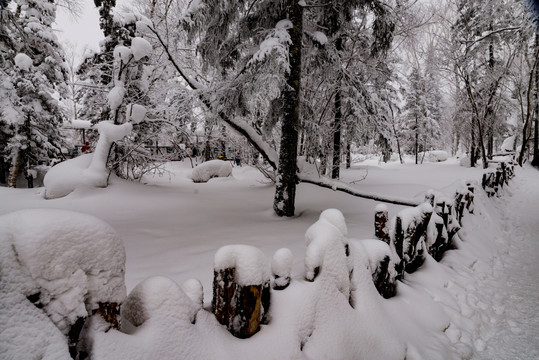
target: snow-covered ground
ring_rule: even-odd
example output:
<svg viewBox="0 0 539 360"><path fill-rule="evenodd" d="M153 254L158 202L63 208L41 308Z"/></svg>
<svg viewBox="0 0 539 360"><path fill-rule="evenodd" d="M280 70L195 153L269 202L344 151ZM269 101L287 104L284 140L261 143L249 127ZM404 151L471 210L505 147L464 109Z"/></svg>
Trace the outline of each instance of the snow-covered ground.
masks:
<svg viewBox="0 0 539 360"><path fill-rule="evenodd" d="M272 210L274 188L252 167L234 167L232 177L211 179L208 183L192 183L190 163L173 162L166 165L170 173L160 177L146 178L144 184L113 179L109 188L87 188L81 186L65 198L43 200L42 189L0 189L0 215L21 209L50 208L73 210L95 216L110 224L124 241L126 252L126 284L128 293L150 276L165 276L180 285L193 277L203 284L205 306L210 304L215 252L224 245L245 244L258 247L270 260L276 250L286 247L293 253L292 286L273 297L272 321L250 340L234 339L204 311L187 338L192 342L188 347L180 340L163 348L162 358L189 358L193 354L222 359L251 358L254 350L257 358L360 358L365 359L394 358L406 354L408 359L534 359L539 357L538 285L539 227L536 217L539 212L538 172L530 168L519 169L513 182L500 198L489 199L480 191L477 195L475 215L466 216L460 234L460 249L448 252L440 264L431 259L418 271L399 284L397 297L385 300L369 289L356 294L358 305L354 311L324 295L329 293L303 283L306 231L326 208L338 208L346 219L349 239L372 239L375 202L307 184L299 184L296 206L297 217L287 219L277 218ZM480 180L482 170L460 167L454 158L444 162L419 165L379 164L375 161L365 161L342 173L343 179L364 191L421 200L427 190L434 189L450 196L465 179ZM133 356L144 358L144 351L151 351L169 336L182 335L186 329L160 333L160 337L138 345L138 338L112 332L95 340L111 358L122 358L121 351L130 346ZM403 206L388 205L390 216L394 216ZM120 352L106 352L109 342L116 344ZM310 338L301 353L296 344ZM161 325L153 323L150 333L157 334ZM306 301L310 294L319 300ZM310 314L301 317L299 309ZM305 323L309 318L316 323Z"/></svg>

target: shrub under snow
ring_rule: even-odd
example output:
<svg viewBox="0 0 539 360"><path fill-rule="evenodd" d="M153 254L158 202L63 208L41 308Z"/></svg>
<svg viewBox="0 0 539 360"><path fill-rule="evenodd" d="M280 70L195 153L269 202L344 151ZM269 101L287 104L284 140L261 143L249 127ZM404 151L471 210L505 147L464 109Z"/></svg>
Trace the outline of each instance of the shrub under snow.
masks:
<svg viewBox="0 0 539 360"><path fill-rule="evenodd" d="M216 160L211 160L200 164L192 170L192 180L197 183L202 182L206 182L215 177L227 177L231 175L232 171L232 165L228 161Z"/></svg>
<svg viewBox="0 0 539 360"><path fill-rule="evenodd" d="M111 227L95 217L70 211L51 209L33 209L14 212L0 217L0 322L0 358L26 358L69 359L65 336L78 318L85 318L98 308L98 302L122 302L126 294L124 281L125 265L125 251L122 242Z"/></svg>

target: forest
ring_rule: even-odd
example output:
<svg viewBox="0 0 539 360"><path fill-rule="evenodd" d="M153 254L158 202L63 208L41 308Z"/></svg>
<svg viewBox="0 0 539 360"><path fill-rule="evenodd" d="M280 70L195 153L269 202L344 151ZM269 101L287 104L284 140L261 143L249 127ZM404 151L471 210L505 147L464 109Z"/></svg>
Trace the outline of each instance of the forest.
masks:
<svg viewBox="0 0 539 360"><path fill-rule="evenodd" d="M10 187L40 186L38 173L77 155L86 141L95 148L105 170L125 179L140 180L144 174L163 171L165 161L196 157L208 160L241 152L244 161L257 167L275 186L273 209L278 216L293 216L297 183L306 182L359 196L367 196L339 181L339 169L351 167L352 154L373 154L385 162L411 154L416 164L422 163L429 152L441 151L460 158L468 166L486 168L491 157L501 152L514 153L519 164L529 161L538 167L539 59L538 3L515 0L449 0L432 2L415 0L237 0L233 1L189 0L134 0L129 8L116 7L116 0L93 0L100 13L99 25L105 37L98 52L88 54L77 64L53 31L57 7L67 8L76 16L80 3L73 0L2 0L0 18L0 184ZM99 137L107 136L103 122L123 128L121 135L97 147ZM317 176L307 175L298 166L298 159L316 166Z"/></svg>

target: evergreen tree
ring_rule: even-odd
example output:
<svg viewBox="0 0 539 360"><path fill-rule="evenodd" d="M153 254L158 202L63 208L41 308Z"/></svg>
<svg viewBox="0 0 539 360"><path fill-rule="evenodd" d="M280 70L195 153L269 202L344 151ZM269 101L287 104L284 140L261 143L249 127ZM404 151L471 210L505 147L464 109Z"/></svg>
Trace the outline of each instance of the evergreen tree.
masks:
<svg viewBox="0 0 539 360"><path fill-rule="evenodd" d="M0 84L0 133L3 141L0 142L0 151L2 158L2 174L8 169L7 184L14 188L20 175L24 175L32 186L33 173L32 168L41 163L49 164L53 160L63 156L61 151L62 139L59 133L64 116L59 104L59 99L67 94L66 77L67 73L62 51L51 27L56 15L56 5L52 2L44 0L19 0L14 13L2 6L0 21L0 70L3 80Z"/></svg>

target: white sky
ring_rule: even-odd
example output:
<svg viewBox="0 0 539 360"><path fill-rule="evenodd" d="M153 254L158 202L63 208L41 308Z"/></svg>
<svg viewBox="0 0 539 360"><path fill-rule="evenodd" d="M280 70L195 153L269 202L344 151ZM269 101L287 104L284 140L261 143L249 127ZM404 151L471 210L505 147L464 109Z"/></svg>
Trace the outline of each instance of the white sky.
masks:
<svg viewBox="0 0 539 360"><path fill-rule="evenodd" d="M73 52L77 64L87 49L95 50L99 50L99 42L104 38L103 34L99 28L99 15L93 1L83 0L81 4L82 9L80 17L76 18L68 13L64 8L58 7L56 22L57 35L67 52ZM116 9L130 2L130 0L118 0Z"/></svg>

